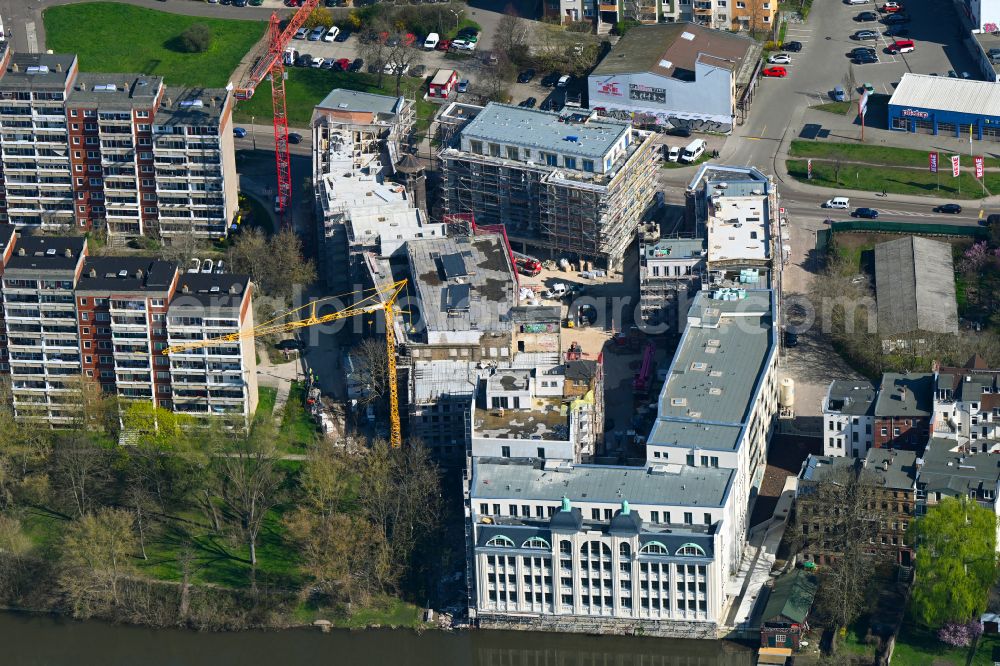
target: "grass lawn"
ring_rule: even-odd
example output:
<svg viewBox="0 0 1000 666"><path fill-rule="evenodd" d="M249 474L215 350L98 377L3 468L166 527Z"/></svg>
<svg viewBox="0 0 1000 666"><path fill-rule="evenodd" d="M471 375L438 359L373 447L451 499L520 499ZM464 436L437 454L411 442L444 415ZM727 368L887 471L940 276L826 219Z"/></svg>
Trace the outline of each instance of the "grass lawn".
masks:
<svg viewBox="0 0 1000 666"><path fill-rule="evenodd" d="M258 390L258 403L256 412L254 418L255 422L272 416L277 394L277 389L272 387L265 387L261 386Z"/></svg>
<svg viewBox="0 0 1000 666"><path fill-rule="evenodd" d="M907 618L904 623L897 639L891 662L893 666L964 666L969 652L968 648L953 648L939 641L932 631L916 626Z"/></svg>
<svg viewBox="0 0 1000 666"><path fill-rule="evenodd" d="M807 177L807 160L787 160L787 167L790 175L801 182L822 187L880 192L884 189L887 193L943 197L961 199L978 199L983 197L982 187L972 174L963 172L957 180L943 173L940 177L940 189L937 189L938 176L924 170L861 165L848 162L843 163L837 181L833 163L813 161L811 181ZM956 181L961 185L961 194Z"/></svg>
<svg viewBox="0 0 1000 666"><path fill-rule="evenodd" d="M455 28L445 33L444 38L450 39L454 39L461 30L468 28L481 32L482 28L478 23L473 20L464 17Z"/></svg>
<svg viewBox="0 0 1000 666"><path fill-rule="evenodd" d="M418 606L396 598L386 598L373 601L372 605L366 608L359 609L350 615L335 620L334 624L339 627L350 628L362 628L376 625L414 628L422 625L422 611Z"/></svg>
<svg viewBox="0 0 1000 666"><path fill-rule="evenodd" d="M265 22L201 18L168 13L113 2L93 2L52 7L45 10L43 16L47 47L58 53L78 53L80 70L94 72L133 72L162 76L168 85L197 85L224 88L241 59L265 33ZM181 52L178 37L193 23L204 23L214 36L207 52L194 54Z"/></svg>
<svg viewBox="0 0 1000 666"><path fill-rule="evenodd" d="M875 656L876 646L865 643L864 638L867 631L867 618L862 618L849 628L840 644L839 648L854 655L868 657L873 660Z"/></svg>
<svg viewBox="0 0 1000 666"><path fill-rule="evenodd" d="M311 416L306 412L304 404L306 392L305 386L300 382L292 382L284 413L283 420L279 431L284 444L287 444L288 452L301 453L317 439L317 427Z"/></svg>
<svg viewBox="0 0 1000 666"><path fill-rule="evenodd" d="M837 101L811 106L810 108L827 112L839 115L846 115L852 107L852 103L846 101L840 102L835 102ZM794 152L794 144L800 142L792 141L793 145L792 149Z"/></svg>
<svg viewBox="0 0 1000 666"><path fill-rule="evenodd" d="M334 88L340 88L395 96L395 77L385 75L379 88L377 75L360 72L335 72L331 70L295 67L287 70L286 98L289 124L300 127L307 127L314 107ZM235 118L237 122L249 122L254 118L258 124L268 124L273 112L269 83L263 82L252 99L237 103ZM401 81L401 92L405 97L418 99L416 110L418 128L422 119L425 129L438 106L419 99L423 96L424 79L404 76Z"/></svg>
<svg viewBox="0 0 1000 666"><path fill-rule="evenodd" d="M795 157L807 157L833 159L840 157L843 161L858 162L894 166L908 166L920 168L926 172L928 164L928 151L892 147L850 143L833 143L822 141L792 140L788 155ZM1000 159L987 157L986 168L1000 168ZM950 168L950 163L945 153L939 153L940 165ZM962 167L972 167L972 160L966 155L962 155ZM815 106L810 108L821 108L838 104L851 104L847 102L834 103Z"/></svg>
<svg viewBox="0 0 1000 666"><path fill-rule="evenodd" d="M665 160L662 163L662 168L669 169L674 169L692 166L696 166L708 161L712 158L710 151L706 151L703 155L694 162L689 163L687 162L672 162Z"/></svg>

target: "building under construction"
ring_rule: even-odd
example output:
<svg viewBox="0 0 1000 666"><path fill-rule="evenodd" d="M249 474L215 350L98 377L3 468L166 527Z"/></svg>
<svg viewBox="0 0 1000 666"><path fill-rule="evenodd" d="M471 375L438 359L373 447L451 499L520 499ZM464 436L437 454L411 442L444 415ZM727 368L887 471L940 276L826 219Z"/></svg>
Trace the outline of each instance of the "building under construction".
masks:
<svg viewBox="0 0 1000 666"><path fill-rule="evenodd" d="M578 110L563 114L490 103L453 135L451 142L439 154L442 168L441 209L444 214L473 213L478 224L503 224L513 245L604 264L609 270L620 270L625 252L634 238L644 212L653 201L656 169L653 133L633 129L629 123L597 118L596 113Z"/></svg>

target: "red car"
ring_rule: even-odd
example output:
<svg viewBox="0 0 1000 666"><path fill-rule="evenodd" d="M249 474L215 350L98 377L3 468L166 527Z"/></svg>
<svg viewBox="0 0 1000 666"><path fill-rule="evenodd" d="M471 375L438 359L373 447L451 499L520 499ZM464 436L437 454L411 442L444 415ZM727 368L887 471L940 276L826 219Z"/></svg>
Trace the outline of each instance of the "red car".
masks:
<svg viewBox="0 0 1000 666"><path fill-rule="evenodd" d="M416 41L416 36L411 33L407 33L401 37L401 41L403 45L407 47L411 47Z"/></svg>
<svg viewBox="0 0 1000 666"><path fill-rule="evenodd" d="M882 11L886 13L893 13L901 11L903 9L902 5L897 2L894 2L890 0L883 5Z"/></svg>
<svg viewBox="0 0 1000 666"><path fill-rule="evenodd" d="M441 39L438 44L435 48L439 51L448 51L450 47L451 40L445 39Z"/></svg>
<svg viewBox="0 0 1000 666"><path fill-rule="evenodd" d="M384 44L388 41L389 37L389 33L384 31L378 33L378 41L383 44Z"/></svg>
<svg viewBox="0 0 1000 666"><path fill-rule="evenodd" d="M786 68L778 66L764 68L761 73L765 77L770 77L783 78L787 76L787 72Z"/></svg>
<svg viewBox="0 0 1000 666"><path fill-rule="evenodd" d="M335 61L333 68L336 71L348 71L351 64L351 60L346 58L342 58Z"/></svg>

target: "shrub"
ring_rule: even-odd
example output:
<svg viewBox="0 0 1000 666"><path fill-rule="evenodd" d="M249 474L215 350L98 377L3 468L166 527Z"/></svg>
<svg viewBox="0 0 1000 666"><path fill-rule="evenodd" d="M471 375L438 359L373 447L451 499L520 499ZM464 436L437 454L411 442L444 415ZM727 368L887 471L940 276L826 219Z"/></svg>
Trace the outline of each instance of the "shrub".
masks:
<svg viewBox="0 0 1000 666"><path fill-rule="evenodd" d="M190 53L199 53L207 51L211 45L212 35L210 30L207 25L200 23L195 23L188 27L180 36L180 41L183 51Z"/></svg>
<svg viewBox="0 0 1000 666"><path fill-rule="evenodd" d="M959 623L949 622L942 626L938 633L939 640L948 645L955 647L968 647L982 632L982 626L978 621L974 620L967 623Z"/></svg>

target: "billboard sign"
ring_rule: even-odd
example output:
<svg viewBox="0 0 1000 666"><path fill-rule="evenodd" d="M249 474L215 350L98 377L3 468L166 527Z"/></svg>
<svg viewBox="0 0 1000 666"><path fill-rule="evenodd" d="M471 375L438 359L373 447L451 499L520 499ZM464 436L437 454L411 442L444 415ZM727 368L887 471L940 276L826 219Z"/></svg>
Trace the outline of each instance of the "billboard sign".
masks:
<svg viewBox="0 0 1000 666"><path fill-rule="evenodd" d="M618 81L609 81L607 82L599 83L597 86L597 92L600 94L619 97L623 96L623 93L619 87Z"/></svg>
<svg viewBox="0 0 1000 666"><path fill-rule="evenodd" d="M930 152L928 155L929 173L938 173L938 159L939 157L937 152Z"/></svg>
<svg viewBox="0 0 1000 666"><path fill-rule="evenodd" d="M629 84L629 98L635 101L648 102L659 104L666 104L666 90L661 88L657 88L636 84Z"/></svg>

